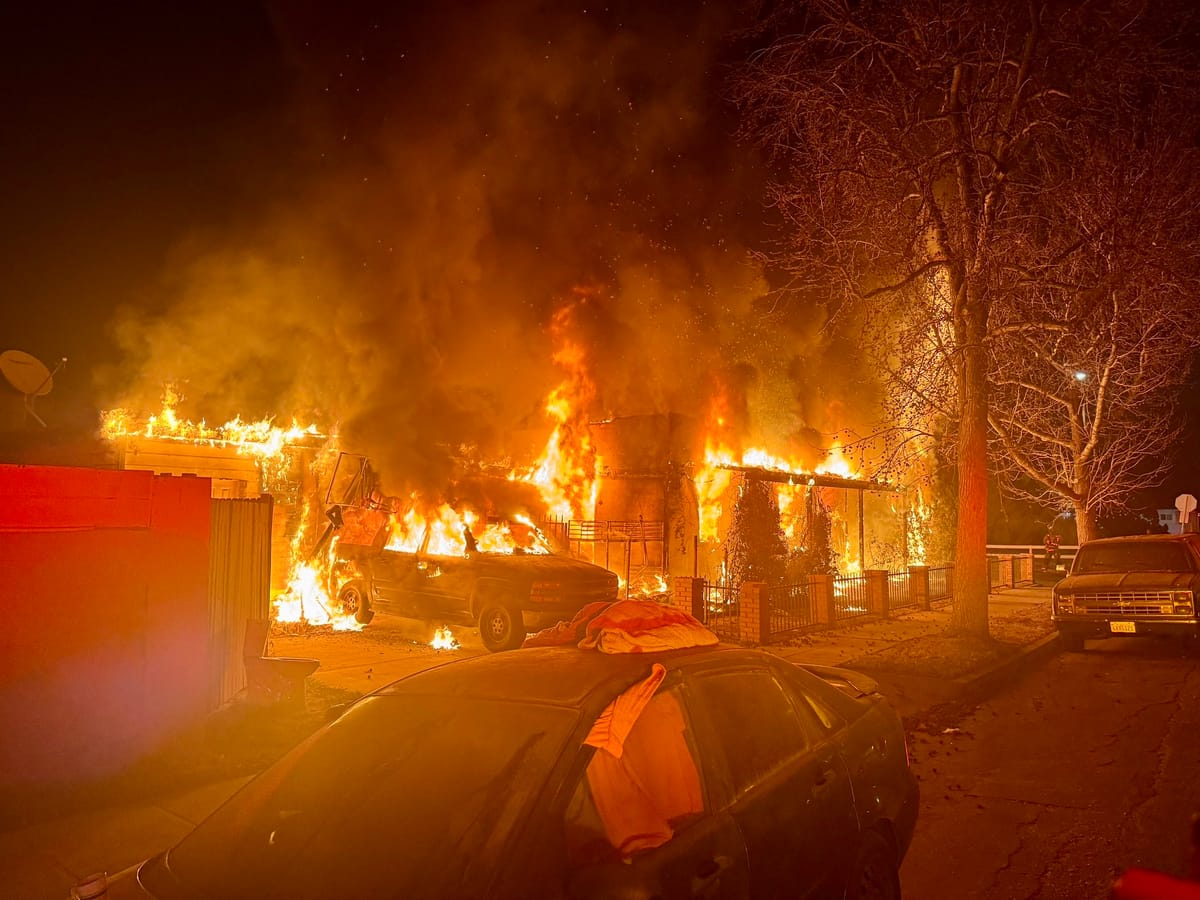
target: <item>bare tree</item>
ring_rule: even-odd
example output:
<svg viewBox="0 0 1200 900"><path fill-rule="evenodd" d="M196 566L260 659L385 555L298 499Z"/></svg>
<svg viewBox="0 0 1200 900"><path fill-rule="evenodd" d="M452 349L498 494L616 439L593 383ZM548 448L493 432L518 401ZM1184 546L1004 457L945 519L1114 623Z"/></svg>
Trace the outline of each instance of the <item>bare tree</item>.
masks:
<svg viewBox="0 0 1200 900"><path fill-rule="evenodd" d="M1191 109L1167 102L1143 103L1090 140L1090 152L1082 160L1047 160L1044 170L1057 174L1029 212L1029 226L1007 258L1014 301L997 309L990 344L993 394L990 415L998 474L1011 492L1045 504L1073 508L1080 542L1094 537L1097 512L1122 506L1131 492L1166 473L1182 425L1177 409L1200 341L1200 157L1195 148Z"/></svg>
<svg viewBox="0 0 1200 900"><path fill-rule="evenodd" d="M1015 299L1009 256L1027 237L1029 211L1046 188L1044 161L1079 159L1100 116L1084 114L1110 107L1130 83L1151 81L1170 48L1143 32L1162 27L1136 4L1117 0L1102 7L1045 6L1040 3L812 0L775 10L761 27L768 38L735 79L735 98L744 111L746 131L771 151L780 174L772 196L787 225L776 259L792 273L799 292L821 295L834 306L852 303L893 324L899 350L890 361L891 388L907 397L908 407L951 422L958 483L954 629L986 636L988 583L986 553L989 417L989 341L996 323L1010 320L996 311Z"/></svg>

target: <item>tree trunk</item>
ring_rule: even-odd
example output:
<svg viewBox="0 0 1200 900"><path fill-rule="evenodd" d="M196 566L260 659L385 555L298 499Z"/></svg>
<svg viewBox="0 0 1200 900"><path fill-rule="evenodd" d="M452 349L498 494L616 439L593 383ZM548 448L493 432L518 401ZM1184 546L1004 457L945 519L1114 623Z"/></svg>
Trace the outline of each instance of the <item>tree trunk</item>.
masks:
<svg viewBox="0 0 1200 900"><path fill-rule="evenodd" d="M951 630L984 637L988 636L988 603L989 587L987 553L988 466L987 461L987 401L986 360L982 342L983 327L976 321L968 325L969 339L963 347L963 358L959 390L961 415L958 448L958 525L955 546L954 601Z"/></svg>
<svg viewBox="0 0 1200 900"><path fill-rule="evenodd" d="M1074 506L1074 511L1077 534L1077 542L1081 545L1085 542L1098 537L1096 521L1092 512L1080 503L1076 502Z"/></svg>

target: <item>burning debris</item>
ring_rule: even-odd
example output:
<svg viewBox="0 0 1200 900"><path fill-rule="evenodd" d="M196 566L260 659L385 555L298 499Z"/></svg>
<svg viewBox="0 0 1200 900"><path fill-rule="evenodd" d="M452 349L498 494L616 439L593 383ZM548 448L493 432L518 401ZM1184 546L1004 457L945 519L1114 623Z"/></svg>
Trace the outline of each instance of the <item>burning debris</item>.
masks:
<svg viewBox="0 0 1200 900"><path fill-rule="evenodd" d="M430 642L430 646L434 649L439 650L454 650L459 648L459 644L448 627L443 626L436 629L433 638Z"/></svg>

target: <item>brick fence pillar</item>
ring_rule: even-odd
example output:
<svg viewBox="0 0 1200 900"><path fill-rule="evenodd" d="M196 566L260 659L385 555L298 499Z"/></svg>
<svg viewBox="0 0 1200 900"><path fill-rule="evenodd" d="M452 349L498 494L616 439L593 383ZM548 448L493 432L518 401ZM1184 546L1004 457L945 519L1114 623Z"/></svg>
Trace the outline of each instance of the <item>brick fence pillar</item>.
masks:
<svg viewBox="0 0 1200 900"><path fill-rule="evenodd" d="M927 565L910 565L908 569L910 598L915 607L920 610L930 610L929 570Z"/></svg>
<svg viewBox="0 0 1200 900"><path fill-rule="evenodd" d="M884 570L866 570L864 574L867 578L868 610L870 614L885 617L889 616L888 591L888 572Z"/></svg>
<svg viewBox="0 0 1200 900"><path fill-rule="evenodd" d="M741 585L739 596L739 638L742 643L765 644L769 635L769 622L768 589L766 583L756 582L746 582Z"/></svg>
<svg viewBox="0 0 1200 900"><path fill-rule="evenodd" d="M815 622L822 625L831 626L836 623L836 599L834 587L834 576L830 574L815 574L808 576L807 586L813 617Z"/></svg>
<svg viewBox="0 0 1200 900"><path fill-rule="evenodd" d="M703 608L703 579L684 576L673 576L671 590L668 596L670 606L684 611L701 621L704 621Z"/></svg>

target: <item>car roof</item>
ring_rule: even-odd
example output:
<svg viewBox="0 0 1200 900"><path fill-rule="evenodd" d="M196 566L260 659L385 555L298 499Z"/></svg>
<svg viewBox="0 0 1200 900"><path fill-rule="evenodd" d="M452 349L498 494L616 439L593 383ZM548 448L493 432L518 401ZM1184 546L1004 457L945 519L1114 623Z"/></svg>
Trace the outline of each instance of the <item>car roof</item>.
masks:
<svg viewBox="0 0 1200 900"><path fill-rule="evenodd" d="M449 695L491 700L514 700L577 708L585 706L593 695L602 694L606 701L637 681L647 677L653 664L660 663L670 672L685 665L715 663L721 665L736 666L773 659L768 654L736 647L718 646L646 653L612 654L569 647L529 648L456 661L406 677L377 691L377 695L408 693Z"/></svg>

